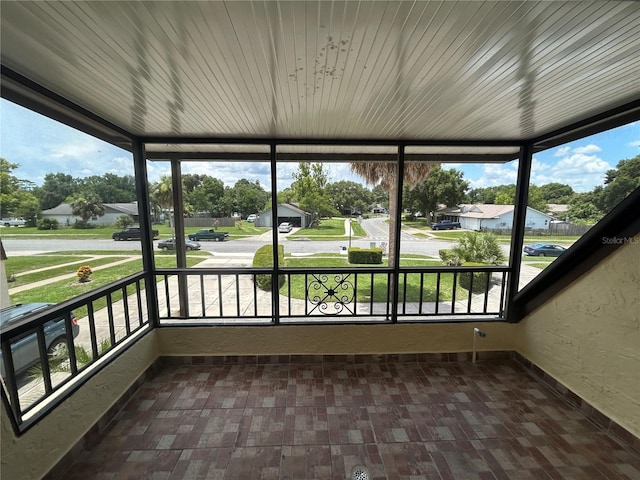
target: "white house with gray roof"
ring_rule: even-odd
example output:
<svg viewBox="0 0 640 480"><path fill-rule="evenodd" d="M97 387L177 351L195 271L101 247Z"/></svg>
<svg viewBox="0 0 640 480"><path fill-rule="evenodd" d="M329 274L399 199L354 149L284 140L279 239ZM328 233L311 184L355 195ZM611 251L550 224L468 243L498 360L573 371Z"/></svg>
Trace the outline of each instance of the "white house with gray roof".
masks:
<svg viewBox="0 0 640 480"><path fill-rule="evenodd" d="M472 204L461 204L459 208L458 218L462 228L471 230L494 229L512 229L514 210L514 205ZM526 229L548 229L554 217L527 206L525 225Z"/></svg>
<svg viewBox="0 0 640 480"><path fill-rule="evenodd" d="M136 202L131 203L104 203L105 211L105 216L95 217L89 220L89 223L97 225L113 225L119 216L125 215L129 215L134 223L138 223L138 206ZM60 225L72 225L77 221L82 219L78 216L73 215L71 205L67 203L63 203L53 208L42 211L38 218L49 218L57 220Z"/></svg>

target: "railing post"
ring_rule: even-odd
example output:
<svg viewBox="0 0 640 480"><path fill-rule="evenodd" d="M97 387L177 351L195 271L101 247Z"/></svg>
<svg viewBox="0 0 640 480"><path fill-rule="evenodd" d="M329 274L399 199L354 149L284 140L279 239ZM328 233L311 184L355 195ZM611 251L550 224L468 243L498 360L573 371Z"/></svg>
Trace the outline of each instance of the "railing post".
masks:
<svg viewBox="0 0 640 480"><path fill-rule="evenodd" d="M394 264L392 265L393 271L390 278L392 297L392 306L391 319L392 323L397 323L398 312L400 269L401 234L402 212L402 202L404 173L405 145L401 143L398 147L396 190L396 204L395 212L389 212L396 216L395 229L393 233L395 237L394 248Z"/></svg>
<svg viewBox="0 0 640 480"><path fill-rule="evenodd" d="M159 317L157 297L157 288L155 278L155 268L153 248L152 222L150 212L150 197L144 143L135 137L132 141L136 191L137 195L138 206L139 224L141 228L141 240L143 267L145 274L145 284L147 308L150 327L156 327L159 325Z"/></svg>
<svg viewBox="0 0 640 480"><path fill-rule="evenodd" d="M277 189L277 163L276 144L272 143L270 146L271 184L271 188L272 196L271 200L272 208L272 239L273 263L272 267L273 271L272 284L272 312L274 324L278 325L280 322L279 297L279 271L280 269L278 251L278 212Z"/></svg>
<svg viewBox="0 0 640 480"><path fill-rule="evenodd" d="M512 230L510 256L509 260L510 272L507 282L506 303L506 317L509 322L515 323L519 320L514 317L511 305L514 297L518 291L521 267L523 242L528 202L529 185L533 152L533 144L526 144L521 146L518 169L518 173Z"/></svg>
<svg viewBox="0 0 640 480"><path fill-rule="evenodd" d="M172 182L173 214L174 234L177 268L186 268L186 249L184 237L184 216L181 164L180 160L173 159L171 162ZM189 318L189 309L187 279L186 275L179 274L177 278L178 288L179 307L181 316Z"/></svg>

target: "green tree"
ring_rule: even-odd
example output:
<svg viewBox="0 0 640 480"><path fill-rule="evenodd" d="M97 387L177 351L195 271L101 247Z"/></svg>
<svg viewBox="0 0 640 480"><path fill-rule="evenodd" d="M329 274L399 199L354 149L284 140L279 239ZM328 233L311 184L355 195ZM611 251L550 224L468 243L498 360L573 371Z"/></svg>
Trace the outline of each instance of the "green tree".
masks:
<svg viewBox="0 0 640 480"><path fill-rule="evenodd" d="M600 207L604 214L610 211L632 192L640 186L640 155L631 159L627 159L619 161L615 169L608 170L606 173L605 184L599 199Z"/></svg>
<svg viewBox="0 0 640 480"><path fill-rule="evenodd" d="M92 194L102 199L103 203L127 203L136 201L135 178L130 175L121 177L112 173L107 173L101 176L95 175L76 180L79 192L86 195Z"/></svg>
<svg viewBox="0 0 640 480"><path fill-rule="evenodd" d="M598 194L594 192L575 193L568 206L567 215L571 223L578 224L595 224L602 218L603 214L601 210L596 206Z"/></svg>
<svg viewBox="0 0 640 480"><path fill-rule="evenodd" d="M99 217L105 215L105 208L100 198L93 194L85 195L77 194L71 198L69 202L72 210L72 215L79 216L82 220L82 224L87 225L89 221L92 217Z"/></svg>
<svg viewBox="0 0 640 480"><path fill-rule="evenodd" d="M35 226L38 214L40 210L38 199L27 188L31 188L33 184L29 181L19 179L12 174L13 170L18 168L19 164L10 162L3 158L0 158L0 217L7 217L12 216L24 218L29 226Z"/></svg>
<svg viewBox="0 0 640 480"><path fill-rule="evenodd" d="M257 213L261 212L270 195L263 188L258 181L252 182L246 179L239 179L233 187L233 194L234 198L235 210L239 212L243 218L252 213Z"/></svg>
<svg viewBox="0 0 640 480"><path fill-rule="evenodd" d="M185 192L185 201L192 205L195 212L206 212L212 216L219 216L221 210L220 203L225 193L224 184L221 180L205 175L201 180L200 184L189 192Z"/></svg>
<svg viewBox="0 0 640 480"><path fill-rule="evenodd" d="M170 222L170 226L173 227L173 219L172 212L173 202L172 181L171 176L163 175L158 182L153 183L150 187L150 193L151 201L161 209L161 210L169 215Z"/></svg>
<svg viewBox="0 0 640 480"><path fill-rule="evenodd" d="M60 173L49 173L45 175L43 185L37 191L37 195L40 201L40 206L42 210L53 208L64 202L66 198L71 197L78 192L78 181L74 179L71 175Z"/></svg>
<svg viewBox="0 0 640 480"><path fill-rule="evenodd" d="M374 203L373 196L370 190L356 182L343 180L337 182L329 183L326 188L327 193L335 210L342 214L350 214L356 211L369 211Z"/></svg>
<svg viewBox="0 0 640 480"><path fill-rule="evenodd" d="M568 204L575 192L571 186L555 182L554 182L539 186L541 196L547 204Z"/></svg>
<svg viewBox="0 0 640 480"><path fill-rule="evenodd" d="M332 205L325 189L328 181L328 175L322 163L300 162L297 171L293 172L294 181L291 186L297 200L300 204L301 208L311 214L312 223L318 222L321 216L327 216L328 211L327 207Z"/></svg>
<svg viewBox="0 0 640 480"><path fill-rule="evenodd" d="M403 194L403 207L413 212L421 212L427 219L430 224L432 216L440 204L452 207L462 202L464 198L465 192L468 187L468 183L463 180L463 172L454 169L446 170L442 169L440 165L436 165L427 178L423 181L417 184L413 190L405 186Z"/></svg>
<svg viewBox="0 0 640 480"><path fill-rule="evenodd" d="M13 214L18 203L17 194L19 190L19 181L12 173L15 169L19 167L20 164L12 163L3 158L0 158L0 209L1 217L7 217Z"/></svg>

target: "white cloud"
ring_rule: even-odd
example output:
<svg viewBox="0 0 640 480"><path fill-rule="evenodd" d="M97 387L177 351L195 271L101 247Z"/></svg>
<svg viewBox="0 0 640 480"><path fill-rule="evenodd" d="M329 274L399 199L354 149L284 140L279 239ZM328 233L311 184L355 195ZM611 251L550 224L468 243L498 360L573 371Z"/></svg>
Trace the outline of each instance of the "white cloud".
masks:
<svg viewBox="0 0 640 480"><path fill-rule="evenodd" d="M82 159L86 159L87 157L94 156L99 152L101 147L104 143L96 139L87 136L86 138L79 141L57 145L53 145L50 147L50 152L49 156L55 159L67 158Z"/></svg>
<svg viewBox="0 0 640 480"><path fill-rule="evenodd" d="M573 153L578 154L587 154L596 153L601 151L601 148L594 144L588 144L588 145L581 147L577 147L573 149Z"/></svg>
<svg viewBox="0 0 640 480"><path fill-rule="evenodd" d="M629 141L628 146L633 147L640 147L640 140L636 140L631 142L630 143Z"/></svg>
<svg viewBox="0 0 640 480"><path fill-rule="evenodd" d="M558 156L560 157L564 156L571 150L570 147L566 146L559 148L554 154L554 156Z"/></svg>

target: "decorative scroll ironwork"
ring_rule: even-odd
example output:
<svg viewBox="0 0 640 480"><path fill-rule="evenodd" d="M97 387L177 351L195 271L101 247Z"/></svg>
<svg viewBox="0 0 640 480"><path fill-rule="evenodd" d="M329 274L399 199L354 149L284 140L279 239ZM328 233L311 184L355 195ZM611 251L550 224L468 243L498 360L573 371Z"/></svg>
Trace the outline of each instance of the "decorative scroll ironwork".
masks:
<svg viewBox="0 0 640 480"><path fill-rule="evenodd" d="M306 298L314 307L307 313L311 314L316 311L325 315L339 315L343 313L355 314L354 310L351 306L354 300L355 292L354 286L350 278L352 274L336 274L332 276L327 274L311 274L312 280L308 283L306 293Z"/></svg>

